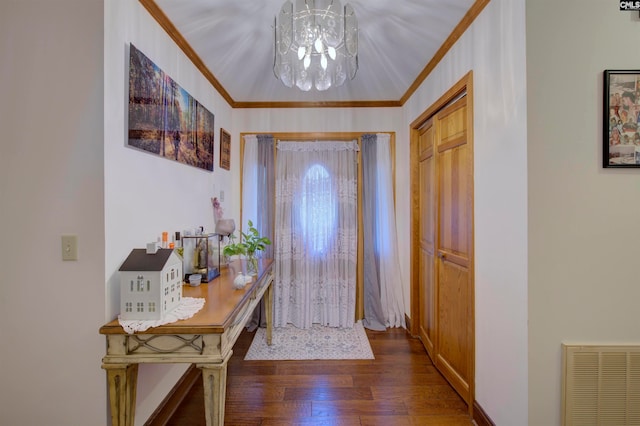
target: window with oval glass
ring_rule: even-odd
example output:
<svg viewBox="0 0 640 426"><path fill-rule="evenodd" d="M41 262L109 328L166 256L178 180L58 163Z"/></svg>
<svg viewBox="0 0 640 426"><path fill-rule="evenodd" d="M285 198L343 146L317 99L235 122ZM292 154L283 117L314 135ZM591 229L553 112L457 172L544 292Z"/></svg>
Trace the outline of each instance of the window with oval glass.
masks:
<svg viewBox="0 0 640 426"><path fill-rule="evenodd" d="M326 253L330 246L332 241L336 223L337 215L336 195L333 186L331 176L327 168L320 164L314 164L308 168L304 175L301 196L301 205L299 211L303 232L307 247L311 255L321 255Z"/></svg>

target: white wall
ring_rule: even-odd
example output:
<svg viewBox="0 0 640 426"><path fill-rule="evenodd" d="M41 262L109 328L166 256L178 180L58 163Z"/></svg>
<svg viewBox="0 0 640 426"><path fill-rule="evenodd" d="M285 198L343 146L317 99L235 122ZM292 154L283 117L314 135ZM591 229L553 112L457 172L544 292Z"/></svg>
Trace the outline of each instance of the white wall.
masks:
<svg viewBox="0 0 640 426"><path fill-rule="evenodd" d="M0 424L66 426L72 424L96 425L105 423L106 409L105 372L99 367L105 344L97 329L104 323L104 260L105 254L103 180L103 0L2 0L0 4L0 181L0 234L3 240L0 250L0 338L2 345L0 352ZM79 239L79 261L62 262L60 236L74 233Z"/></svg>
<svg viewBox="0 0 640 426"><path fill-rule="evenodd" d="M640 69L638 49L630 46L640 40L640 22L637 12L619 12L617 2L567 0L560 2L549 0L527 0L528 163L529 177L529 425L560 425L561 343L623 343L640 344L640 284L637 271L640 230L636 225L640 212L640 169L620 170L602 168L602 115L603 69Z"/></svg>
<svg viewBox="0 0 640 426"><path fill-rule="evenodd" d="M525 47L524 26L524 0L492 0L457 43L404 106L404 129L469 71L473 70L474 118L475 276L476 360L476 400L497 425L519 426L527 424L527 203Z"/></svg>
<svg viewBox="0 0 640 426"><path fill-rule="evenodd" d="M218 169L218 136L216 140L215 172L211 173L126 148L126 97L129 41L133 43L214 114L217 136L221 125L231 128L231 109L136 1L38 0L0 1L0 52L4 59L0 68L2 151L0 158L0 226L7 243L2 245L1 266L3 273L0 302L2 349L0 363L4 386L0 388L0 423L18 425L106 424L107 420L106 379L100 364L105 348L104 337L97 334L100 326L118 314L117 269L131 249L156 239L163 230L172 231L202 225L209 229L214 226L210 198L225 189L224 207L233 215L239 203L228 189L238 176L237 147L230 172ZM140 369L136 423L142 425L186 367L145 366ZM75 234L79 240L79 261L61 262L60 235Z"/></svg>
<svg viewBox="0 0 640 426"><path fill-rule="evenodd" d="M166 33L136 0L110 0L105 2L105 129L104 133L105 189L105 242L106 320L113 319L119 312L119 284L117 270L132 248L144 247L145 243L155 241L164 230L170 233L202 225L211 232L214 226L213 213L210 198L225 190L225 198L221 205L229 215L237 211L240 202L230 189L239 176L237 142L232 153L231 172L219 168L219 138L220 126L229 130L232 124L230 107L177 47ZM126 147L127 127L128 45L133 44L205 107L215 115L215 144L214 173ZM136 416L136 425L143 424L188 366L141 365L139 370Z"/></svg>

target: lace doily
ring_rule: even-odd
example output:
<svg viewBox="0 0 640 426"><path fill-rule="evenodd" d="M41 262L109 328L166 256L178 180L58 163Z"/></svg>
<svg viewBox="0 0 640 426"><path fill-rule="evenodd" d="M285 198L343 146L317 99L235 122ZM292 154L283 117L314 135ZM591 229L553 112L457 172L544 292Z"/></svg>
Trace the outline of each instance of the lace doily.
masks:
<svg viewBox="0 0 640 426"><path fill-rule="evenodd" d="M202 298L183 297L179 305L164 316L164 319L158 320L124 320L118 317L118 322L128 334L144 331L150 328L159 326L190 318L203 308L206 299Z"/></svg>

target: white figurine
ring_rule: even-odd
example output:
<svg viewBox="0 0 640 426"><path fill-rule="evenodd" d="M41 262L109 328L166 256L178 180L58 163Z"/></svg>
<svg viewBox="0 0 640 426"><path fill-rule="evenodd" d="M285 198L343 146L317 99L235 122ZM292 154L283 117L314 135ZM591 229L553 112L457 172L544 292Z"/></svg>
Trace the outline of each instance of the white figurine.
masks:
<svg viewBox="0 0 640 426"><path fill-rule="evenodd" d="M242 289L246 286L246 281L245 276L241 273L243 272L238 272L238 273L233 282L233 287L236 289Z"/></svg>

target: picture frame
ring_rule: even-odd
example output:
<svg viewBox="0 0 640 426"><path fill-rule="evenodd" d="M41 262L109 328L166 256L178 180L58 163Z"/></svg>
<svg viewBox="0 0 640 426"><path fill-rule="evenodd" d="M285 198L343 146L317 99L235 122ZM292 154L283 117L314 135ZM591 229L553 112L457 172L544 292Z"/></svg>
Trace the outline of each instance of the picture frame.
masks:
<svg viewBox="0 0 640 426"><path fill-rule="evenodd" d="M184 164L212 172L214 168L214 132L215 116L145 55L131 43L129 51L128 124L128 133L127 146L142 151Z"/></svg>
<svg viewBox="0 0 640 426"><path fill-rule="evenodd" d="M231 135L221 127L220 132L220 168L230 170L231 146Z"/></svg>
<svg viewBox="0 0 640 426"><path fill-rule="evenodd" d="M604 70L603 116L603 168L640 168L640 70Z"/></svg>

